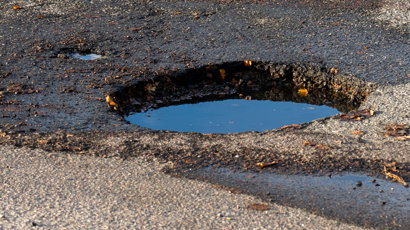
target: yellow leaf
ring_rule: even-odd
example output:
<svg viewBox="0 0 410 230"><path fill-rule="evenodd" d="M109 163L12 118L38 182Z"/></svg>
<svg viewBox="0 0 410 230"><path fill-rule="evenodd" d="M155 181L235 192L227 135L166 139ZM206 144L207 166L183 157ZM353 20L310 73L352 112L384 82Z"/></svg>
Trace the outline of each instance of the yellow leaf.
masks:
<svg viewBox="0 0 410 230"><path fill-rule="evenodd" d="M118 104L114 102L114 100L108 95L106 95L106 101L110 107L111 106L114 110L117 110L118 108Z"/></svg>
<svg viewBox="0 0 410 230"><path fill-rule="evenodd" d="M225 80L226 75L226 71L223 69L221 69L219 70L222 80Z"/></svg>
<svg viewBox="0 0 410 230"><path fill-rule="evenodd" d="M266 163L260 162L261 163L256 163L256 165L262 168L267 167L274 165L278 163L277 161L273 161L271 162Z"/></svg>
<svg viewBox="0 0 410 230"><path fill-rule="evenodd" d="M14 4L13 9L16 10L22 9L22 7L17 5L15 5Z"/></svg>
<svg viewBox="0 0 410 230"><path fill-rule="evenodd" d="M338 73L338 69L333 67L330 69L330 73L332 74L336 74L335 75Z"/></svg>
<svg viewBox="0 0 410 230"><path fill-rule="evenodd" d="M247 68L248 67L252 66L252 61L250 60L244 60L244 64Z"/></svg>
<svg viewBox="0 0 410 230"><path fill-rule="evenodd" d="M306 89L299 89L298 91L298 95L304 97L306 97L308 94L308 90Z"/></svg>

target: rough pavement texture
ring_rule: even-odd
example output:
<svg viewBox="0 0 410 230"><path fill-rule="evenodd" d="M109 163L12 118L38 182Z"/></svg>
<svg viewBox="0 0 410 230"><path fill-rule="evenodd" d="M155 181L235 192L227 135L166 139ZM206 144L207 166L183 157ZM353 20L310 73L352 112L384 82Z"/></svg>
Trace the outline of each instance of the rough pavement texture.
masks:
<svg viewBox="0 0 410 230"><path fill-rule="evenodd" d="M3 155L0 161L2 191L0 197L0 228L5 229L158 229L361 229L356 227L323 218L300 210L267 203L251 196L233 193L216 187L210 184L184 179L174 178L159 172L164 165L154 162L148 162L140 158L125 161L119 158L106 159L87 156L45 152L40 150L18 149L8 146L1 146L0 151ZM254 204L266 204L269 210L249 210L248 206Z"/></svg>
<svg viewBox="0 0 410 230"><path fill-rule="evenodd" d="M279 172L305 170L310 172L347 170L381 172L385 163L397 162L401 177L409 179L409 128L400 129L397 137L391 133L386 136L386 125L398 125L409 126L409 14L407 1L318 1L314 0L237 2L217 1L182 2L172 1L46 1L2 1L0 3L0 134L0 143L46 149L51 152L61 151L128 158L135 156L144 156L170 163L166 168L195 167L219 163L244 168L255 169L255 162L282 159L280 166L271 170ZM155 132L128 124L120 115L108 109L105 100L106 95L116 91L119 87L173 70L177 71L212 64L245 59L267 61L280 64L299 63L308 66L312 63L328 68L337 68L340 75L351 75L379 86L360 109L372 108L376 114L359 121L342 121L334 117L312 122L299 129L277 130L265 132L207 136L198 134ZM98 53L106 58L94 61L81 61L68 56L75 52ZM2 158L7 157L10 151L4 150ZM353 135L354 130L364 134Z"/></svg>

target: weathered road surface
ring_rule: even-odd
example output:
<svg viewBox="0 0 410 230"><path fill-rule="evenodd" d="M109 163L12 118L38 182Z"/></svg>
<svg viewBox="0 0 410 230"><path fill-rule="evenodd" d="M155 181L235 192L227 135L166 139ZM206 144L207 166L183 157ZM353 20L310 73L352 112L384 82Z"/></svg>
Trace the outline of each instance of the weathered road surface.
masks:
<svg viewBox="0 0 410 230"><path fill-rule="evenodd" d="M257 171L255 163L261 161L280 160L281 164L263 171L287 173L331 173L348 170L370 173L380 178L383 166L396 162L397 174L408 181L410 177L409 129L410 88L409 53L409 3L405 1L272 1L231 3L220 1L180 2L120 1L2 1L0 5L0 125L1 212L0 225L5 228L25 228L34 225L46 228L155 228L159 227L170 228L349 228L343 222L369 227L405 229L409 219L382 218L385 222L340 219L337 213L325 216L340 222L309 214L312 210L302 203L294 206L308 211L269 204L270 210L259 212L246 209L249 204L263 202L252 197L230 193L201 182L174 178L160 172L161 167L173 174L210 165ZM106 95L147 77L160 76L168 72L246 59L288 66L293 63L306 67L319 66L344 76L351 75L378 87L362 105L361 109L371 108L376 113L359 121L344 121L334 117L312 122L298 129L273 130L261 133L250 132L241 134L207 135L184 133L156 132L128 124L120 115L108 109L105 100ZM95 61L82 61L66 55L75 52L96 53L106 57ZM366 210L376 219L388 211L381 202L379 210ZM399 198L408 196L408 188ZM385 127L389 126L397 128L391 132Z"/></svg>

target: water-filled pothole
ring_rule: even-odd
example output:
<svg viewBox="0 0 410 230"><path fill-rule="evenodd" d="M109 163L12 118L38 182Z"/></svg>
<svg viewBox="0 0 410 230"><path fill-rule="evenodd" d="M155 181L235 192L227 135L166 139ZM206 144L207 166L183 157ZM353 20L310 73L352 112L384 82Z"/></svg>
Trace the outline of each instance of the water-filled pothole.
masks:
<svg viewBox="0 0 410 230"><path fill-rule="evenodd" d="M162 107L158 109L144 112L131 114L126 119L132 123L155 130L165 130L185 132L218 133L229 133L251 131L264 131L281 127L285 125L289 125L297 123L304 123L319 118L333 115L338 113L338 110L327 106L320 106L303 103L281 102L266 100L251 100L229 99L228 100L205 102L194 104L185 104L173 106Z"/></svg>
<svg viewBox="0 0 410 230"><path fill-rule="evenodd" d="M103 56L101 55L92 53L88 54L72 53L73 54L69 54L66 56L79 59L84 60L94 60L103 58Z"/></svg>
<svg viewBox="0 0 410 230"><path fill-rule="evenodd" d="M156 75L123 87L116 92L111 94L107 99L112 108L127 116L131 114L144 112L174 105L191 104L200 103L193 106L204 105L199 102L221 101L232 99L249 99L254 106L265 100L294 102L298 106L305 106L297 103L311 104L315 111L321 111L323 107L316 107L312 105L325 105L336 109L342 112L347 112L358 107L361 103L376 86L352 76L338 74L338 70L334 68L330 69L315 65L293 64L280 64L265 62L237 61L229 63L210 65L178 72L170 72ZM284 118L299 115L298 119L283 124L303 123L321 117L337 113L334 109L331 113L327 111L317 117L306 119L308 110L304 111L296 109L286 109L276 108ZM240 112L225 114L227 127L233 124L229 117L243 115L242 120L252 121L254 116ZM148 125L159 121L154 117L148 118L145 114L141 114L140 118L144 118ZM204 120L210 113L189 114L192 112L183 115L185 116L198 118L202 115ZM265 114L265 119L275 120L277 115ZM258 127L245 128L249 131L261 131ZM270 108L266 105L257 105L265 110ZM144 126L139 118L135 123ZM164 115L161 120L168 119L170 115ZM169 129L165 127L153 127L153 129ZM207 133L209 130L194 130ZM168 121L163 124L168 125L174 121ZM255 121L256 126L260 126L260 122ZM184 117L171 117L179 120ZM182 105L177 109L185 109ZM238 131L246 131L240 127ZM181 128L176 131L186 131ZM276 125L272 129L282 126ZM212 103L218 106L219 102Z"/></svg>

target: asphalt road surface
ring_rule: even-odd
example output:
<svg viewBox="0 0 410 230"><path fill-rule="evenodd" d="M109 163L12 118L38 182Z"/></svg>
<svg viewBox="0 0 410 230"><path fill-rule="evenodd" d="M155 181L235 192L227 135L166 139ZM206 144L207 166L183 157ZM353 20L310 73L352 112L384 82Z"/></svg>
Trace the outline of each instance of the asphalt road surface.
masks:
<svg viewBox="0 0 410 230"><path fill-rule="evenodd" d="M383 174L384 168L408 182L410 177L409 128L410 88L409 53L409 2L404 0L394 1L340 1L336 0L252 1L81 1L8 1L0 0L0 165L1 173L0 228L11 229L43 228L47 229L120 228L152 229L163 228L210 229L353 229L367 227L405 229L410 218L388 215L396 211L409 209L409 189L396 189L397 200L405 199L400 207L393 207L377 196L371 201L380 204L374 209L363 209L370 217L364 220L343 218L343 211L333 207L334 213L321 212L305 203L292 203L293 198L284 194L281 200L271 200L244 184L234 184L190 173L211 166L229 168L241 172L315 175L334 175L341 172L354 172L368 174L390 183ZM139 82L146 84L146 91L156 91L152 84L169 76L176 78L190 69L197 69L246 60L261 64L275 76L303 76L322 79L324 83L353 94L362 90L367 98L358 109L362 113L321 119L299 126L263 132L249 132L226 135L154 131L128 123L114 108L124 101L114 101L116 94L132 102L125 92ZM86 61L72 57L74 53L102 55L102 59ZM274 167L259 169L256 163L278 161ZM362 198L352 191L361 189L361 182L351 188L353 197ZM107 107L106 96L110 96L114 103Z"/></svg>

